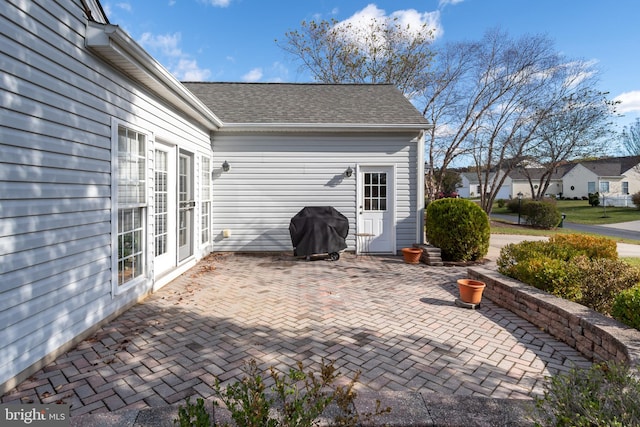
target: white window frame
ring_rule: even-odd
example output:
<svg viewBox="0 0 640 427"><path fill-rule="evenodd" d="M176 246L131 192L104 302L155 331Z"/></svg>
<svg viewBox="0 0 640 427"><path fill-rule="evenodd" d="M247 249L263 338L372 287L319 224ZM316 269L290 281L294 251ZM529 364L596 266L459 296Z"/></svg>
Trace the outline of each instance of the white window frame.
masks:
<svg viewBox="0 0 640 427"><path fill-rule="evenodd" d="M610 182L608 181L600 181L599 184L599 193L609 193L610 191Z"/></svg>
<svg viewBox="0 0 640 427"><path fill-rule="evenodd" d="M111 277L112 289L112 297L122 294L133 288L143 285L149 286L151 274L150 269L151 252L149 246L149 229L150 225L149 214L151 207L149 201L154 196L148 192L154 192L150 184L150 167L153 163L151 156L154 152L154 137L152 132L128 122L112 118L111 126L111 198L112 202L111 217L111 224L112 246L111 259L112 273ZM142 233L142 274L126 283L119 285L118 232L120 206L118 198L119 192L118 171L119 173L118 144L120 126L145 135L145 201L137 205L141 209ZM137 208L134 205L126 208Z"/></svg>
<svg viewBox="0 0 640 427"><path fill-rule="evenodd" d="M627 195L629 194L629 182L627 181L622 181L621 185L622 193L622 194Z"/></svg>
<svg viewBox="0 0 640 427"><path fill-rule="evenodd" d="M199 237L201 246L211 243L211 221L212 205L211 201L212 189L211 167L212 161L211 157L203 155L201 157L201 172L200 187L201 191L200 210L200 230ZM206 234L206 240L202 237Z"/></svg>

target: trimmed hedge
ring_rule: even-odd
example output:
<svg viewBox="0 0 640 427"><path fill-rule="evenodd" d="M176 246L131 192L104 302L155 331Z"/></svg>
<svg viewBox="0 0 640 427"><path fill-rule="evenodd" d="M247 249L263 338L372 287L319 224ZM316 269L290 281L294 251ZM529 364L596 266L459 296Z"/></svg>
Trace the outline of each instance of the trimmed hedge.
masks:
<svg viewBox="0 0 640 427"><path fill-rule="evenodd" d="M477 204L465 199L446 198L433 201L428 206L426 212L426 235L428 242L441 249L442 259L448 261L474 261L482 258L488 253L490 233L490 228L488 216Z"/></svg>
<svg viewBox="0 0 640 427"><path fill-rule="evenodd" d="M635 286L633 287L622 291L615 299L611 309L611 314L613 318L633 328L640 330L640 286Z"/></svg>
<svg viewBox="0 0 640 427"><path fill-rule="evenodd" d="M631 288L640 282L640 270L618 259L616 243L608 238L572 234L568 235L557 235L546 241L527 241L516 244L509 244L502 248L497 264L500 273L565 299L571 300L591 308L604 314L609 314L615 299L623 290Z"/></svg>
<svg viewBox="0 0 640 427"><path fill-rule="evenodd" d="M561 220L561 214L554 203L543 201L533 201L529 200L522 205L522 214L525 218L526 223L534 227L549 229L557 227Z"/></svg>

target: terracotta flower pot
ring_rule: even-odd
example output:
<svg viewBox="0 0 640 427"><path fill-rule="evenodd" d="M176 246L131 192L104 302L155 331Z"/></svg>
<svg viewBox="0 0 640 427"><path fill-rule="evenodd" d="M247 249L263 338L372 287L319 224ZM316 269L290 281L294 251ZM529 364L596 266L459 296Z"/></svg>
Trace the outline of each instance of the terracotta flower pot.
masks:
<svg viewBox="0 0 640 427"><path fill-rule="evenodd" d="M403 248L402 251L405 263L413 264L417 264L420 262L420 258L422 253L422 249L418 248Z"/></svg>
<svg viewBox="0 0 640 427"><path fill-rule="evenodd" d="M460 300L466 303L471 304L479 304L481 301L483 291L487 285L485 283L480 281L469 279L458 279L457 281L459 288Z"/></svg>

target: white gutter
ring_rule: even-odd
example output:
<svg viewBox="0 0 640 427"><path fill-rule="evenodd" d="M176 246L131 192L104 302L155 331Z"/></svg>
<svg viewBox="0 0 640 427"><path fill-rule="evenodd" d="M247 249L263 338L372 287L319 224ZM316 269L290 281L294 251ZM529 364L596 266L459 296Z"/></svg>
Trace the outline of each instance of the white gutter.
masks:
<svg viewBox="0 0 640 427"><path fill-rule="evenodd" d="M223 128L219 131L232 132L265 132L288 131L304 131L311 132L316 131L361 132L365 131L380 132L406 132L411 131L422 132L432 126L423 123L415 124L379 124L381 125L366 123L224 123Z"/></svg>
<svg viewBox="0 0 640 427"><path fill-rule="evenodd" d="M216 130L222 126L222 121L203 103L184 86L165 68L139 45L124 31L118 25L105 24L89 21L86 26L85 45L93 50L109 61L113 66L121 70L179 108L197 121L211 130Z"/></svg>

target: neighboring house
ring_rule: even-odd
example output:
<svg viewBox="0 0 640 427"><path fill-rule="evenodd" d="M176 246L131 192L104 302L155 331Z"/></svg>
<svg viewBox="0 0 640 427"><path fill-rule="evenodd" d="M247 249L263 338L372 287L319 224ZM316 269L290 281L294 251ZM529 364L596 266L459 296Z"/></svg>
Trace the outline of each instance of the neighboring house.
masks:
<svg viewBox="0 0 640 427"><path fill-rule="evenodd" d="M536 167L530 167L528 168L517 168L508 174L512 183L510 190L510 198L517 198L518 193L522 193L524 198L532 198L532 190L531 186L533 183L533 193L537 194L541 178L547 169ZM563 176L569 168L567 165L557 167L553 172L549 181L549 185L545 192L545 196L558 196L563 194Z"/></svg>
<svg viewBox="0 0 640 427"><path fill-rule="evenodd" d="M333 205L350 219L349 249L360 252L362 247L355 234L378 234L370 238L371 251L391 253L422 239L423 159L425 120L397 90L388 86L275 85L189 84L190 91L117 26L110 25L97 0L8 0L0 4L0 25L3 29L0 138L0 390L4 392L135 303L167 283L212 251L291 250L288 234L289 219L305 205Z"/></svg>
<svg viewBox="0 0 640 427"><path fill-rule="evenodd" d="M458 190L458 196L465 198L480 198L482 190L482 186L476 172L461 172L461 186ZM510 176L507 176L504 182L498 191L496 199L506 199L510 198L512 181ZM503 176L502 172L499 174L491 173L489 187L490 188L495 178Z"/></svg>
<svg viewBox="0 0 640 427"><path fill-rule="evenodd" d="M561 196L568 199L579 198L587 198L589 193L599 192L602 204L621 206L632 206L630 195L640 191L640 157L628 156L567 163L559 166L554 171L545 194L547 196ZM511 171L498 193L497 199L516 198L518 193L522 193L524 198L530 198L532 194L529 178L531 178L535 191L540 183L540 178L544 172L544 168L533 167L525 169L517 168ZM479 197L480 183L475 172L466 172L461 174L462 180L462 186L459 190L459 196L471 198Z"/></svg>
<svg viewBox="0 0 640 427"><path fill-rule="evenodd" d="M633 156L624 157L610 158L579 162L563 176L564 197L571 198L577 197L582 198L591 193L599 192L602 204L632 206L630 195L640 191L640 158Z"/></svg>

